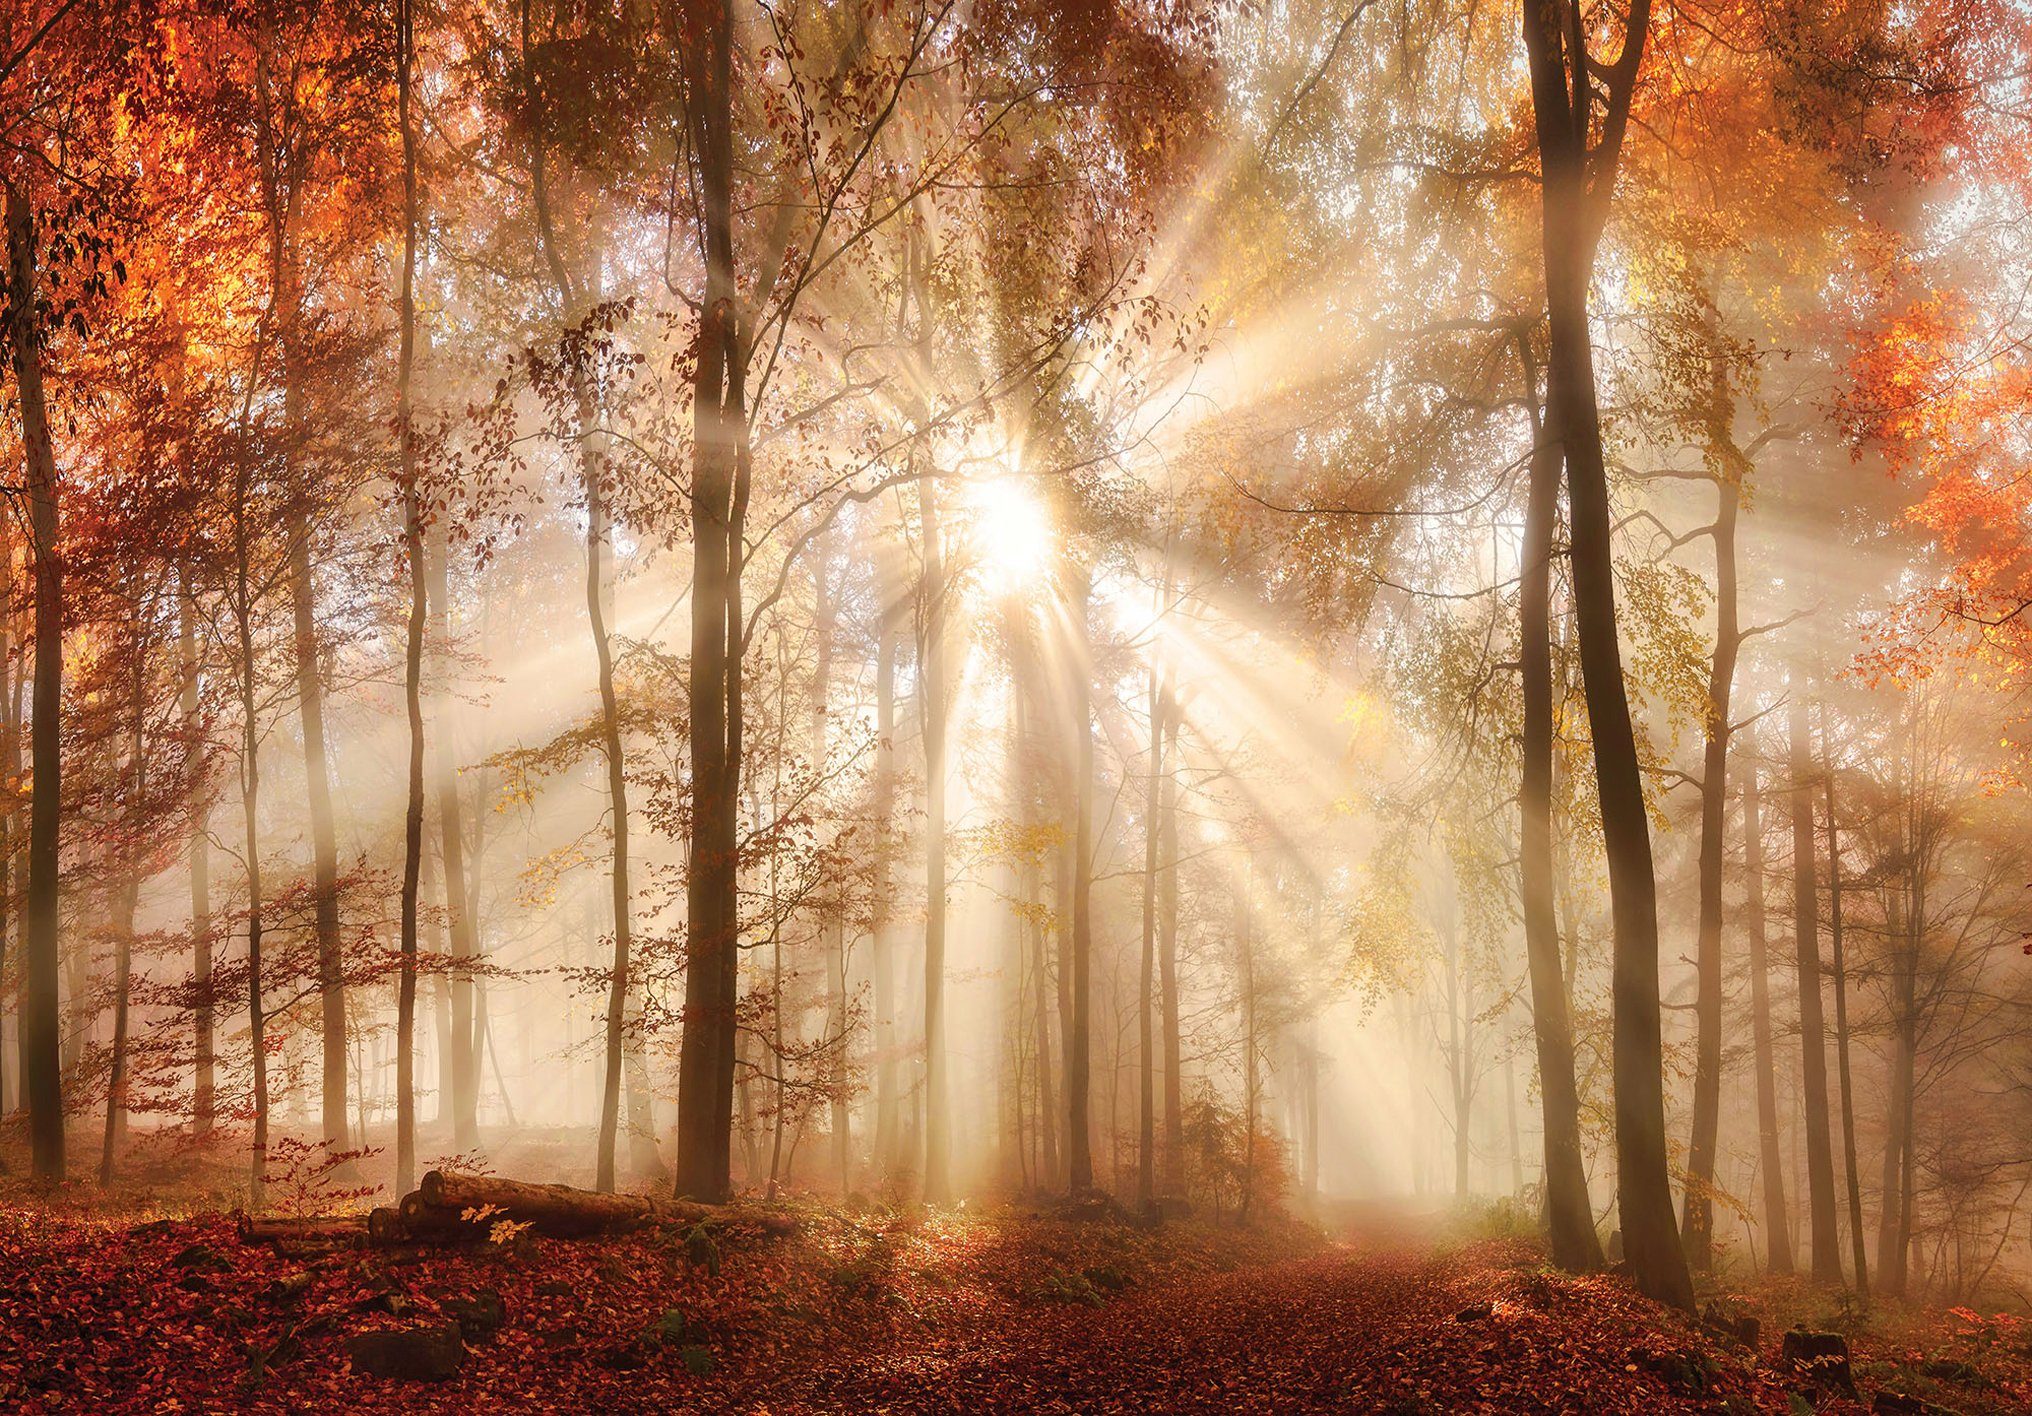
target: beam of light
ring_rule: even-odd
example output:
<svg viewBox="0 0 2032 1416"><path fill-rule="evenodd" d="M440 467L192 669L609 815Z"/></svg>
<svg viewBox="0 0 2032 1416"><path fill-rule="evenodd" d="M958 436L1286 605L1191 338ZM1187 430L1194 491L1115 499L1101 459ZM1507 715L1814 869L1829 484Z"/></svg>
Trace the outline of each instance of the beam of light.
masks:
<svg viewBox="0 0 2032 1416"><path fill-rule="evenodd" d="M1028 483L1014 475L969 480L963 485L960 499L967 524L966 535L984 591L994 597L1018 593L1037 583L1049 570L1055 551L1056 538L1048 511Z"/></svg>

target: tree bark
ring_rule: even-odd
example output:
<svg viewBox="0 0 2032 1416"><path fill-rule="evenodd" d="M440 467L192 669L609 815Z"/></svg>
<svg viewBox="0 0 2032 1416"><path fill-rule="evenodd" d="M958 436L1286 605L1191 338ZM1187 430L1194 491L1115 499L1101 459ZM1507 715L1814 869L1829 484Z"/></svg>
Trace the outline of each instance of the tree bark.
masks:
<svg viewBox="0 0 2032 1416"><path fill-rule="evenodd" d="M1711 532L1716 558L1716 632L1707 697L1702 779L1697 946L1696 1049L1692 1128L1681 1231L1690 1265L1703 1273L1712 1266L1713 1194L1720 1103L1723 973L1722 942L1725 827L1732 685L1740 643L1735 536L1740 502L1739 484L1725 478L1717 482L1718 510Z"/></svg>
<svg viewBox="0 0 2032 1416"><path fill-rule="evenodd" d="M1795 928L1802 1049L1802 1098L1807 1155L1813 1279L1817 1282L1841 1283L1842 1274L1832 1157L1819 948L1813 789L1813 760L1808 736L1806 706L1796 684L1789 711Z"/></svg>
<svg viewBox="0 0 2032 1416"><path fill-rule="evenodd" d="M314 923L321 1008L321 1134L332 1146L343 1148L348 1133L347 1106L346 1004L337 892L337 854L324 720L321 657L318 642L310 538L313 533L308 515L300 506L292 514L289 529L290 578L300 713L303 734L313 857Z"/></svg>
<svg viewBox="0 0 2032 1416"><path fill-rule="evenodd" d="M59 546L60 490L44 394L37 303L38 282L33 208L26 189L16 179L6 182L6 217L9 263L9 330L27 475L31 544L34 561L34 672L30 730L32 786L28 875L23 924L23 989L20 1011L23 1087L29 1114L33 1174L40 1179L61 1181L66 1173L65 1124L59 1052L59 890L61 811L62 566Z"/></svg>
<svg viewBox="0 0 2032 1416"><path fill-rule="evenodd" d="M1162 713L1166 733L1165 768L1160 801L1160 847L1162 863L1158 901L1159 979L1163 1037L1165 1128L1164 1161L1164 1192L1181 1198L1185 1192L1182 1057L1178 978L1178 778L1180 710L1173 686L1167 681Z"/></svg>
<svg viewBox="0 0 2032 1416"><path fill-rule="evenodd" d="M1543 1119L1546 1208L1554 1263L1574 1273L1601 1268L1603 1256L1593 1216L1580 1137L1573 1036L1556 912L1553 842L1553 678L1551 652L1551 573L1563 453L1539 425L1537 377L1526 340L1521 341L1534 431L1519 587L1522 743L1519 881Z"/></svg>
<svg viewBox="0 0 2032 1416"><path fill-rule="evenodd" d="M945 584L939 501L935 477L925 477L917 483L924 557L919 655L926 781L926 919L924 939L925 1115L924 1195L927 1203L942 1204L951 1201L948 1151L944 1000L947 867L945 826L947 701L946 697Z"/></svg>
<svg viewBox="0 0 2032 1416"><path fill-rule="evenodd" d="M470 908L465 852L466 834L453 727L455 710L450 687L449 538L441 523L434 522L428 531L425 552L429 580L427 591L430 615L427 634L435 669L432 714L436 727L437 793L443 882L453 973L449 981L449 1106L456 1150L464 1154L478 1146L478 1094L479 1060L474 981L461 965L477 956L477 922Z"/></svg>
<svg viewBox="0 0 2032 1416"><path fill-rule="evenodd" d="M1911 1169L1916 1082L1918 952L1925 928L1924 871L1912 804L1906 794L1905 774L1894 762L1893 797L1902 816L1899 853L1907 863L1907 888L1902 920L1894 913L1886 933L1892 949L1892 1055L1887 1103L1888 1122L1881 1176L1877 1268L1881 1291L1892 1298L1905 1296L1908 1280L1911 1221L1907 1177Z"/></svg>
<svg viewBox="0 0 2032 1416"><path fill-rule="evenodd" d="M610 523L598 466L588 449L582 454L588 507L586 601L598 666L603 754L606 766L613 853L611 875L613 942L605 1042L606 1047L597 1164L597 1188L604 1192L615 1189L617 1135L630 999L631 944L628 801L611 639L606 614L604 561L610 543ZM470 1024L470 995L466 1014Z"/></svg>
<svg viewBox="0 0 2032 1416"><path fill-rule="evenodd" d="M680 1056L678 1194L717 1203L731 1194L730 1157L738 984L737 811L741 758L741 659L744 629L740 590L749 467L745 374L746 352L738 310L734 241L731 75L732 41L731 6L705 6L693 42L684 47L687 108L697 158L706 273L694 384L693 563L691 654L688 685L693 779L688 902L685 1024Z"/></svg>
<svg viewBox="0 0 2032 1416"><path fill-rule="evenodd" d="M1092 839L1094 753L1087 621L1090 585L1085 567L1073 568L1068 607L1074 644L1067 658L1071 683L1071 727L1074 735L1075 807L1069 967L1072 1023L1064 1041L1069 1188L1074 1196L1094 1189L1089 1113L1090 1095L1093 844Z"/></svg>
<svg viewBox="0 0 2032 1416"><path fill-rule="evenodd" d="M837 891L829 889L820 895L820 934L827 951L827 1012L829 1040L837 1066L829 1096L833 1162L843 1196L852 1191L851 1095L845 1083L851 1057L845 939L845 903ZM834 641L837 633L835 601L831 581L831 546L829 537L821 539L813 557L814 621L811 745L813 772L823 774L828 760L830 731L830 684Z"/></svg>
<svg viewBox="0 0 2032 1416"><path fill-rule="evenodd" d="M141 818L147 801L146 742L148 676L146 670L149 646L144 628L150 612L145 606L137 612L135 637L128 649L132 656L129 710L131 717L131 749L127 770L129 797L127 809L135 815L131 843L120 863L120 880L114 891L110 920L115 943L115 988L113 1034L98 1180L101 1189L111 1187L115 1172L116 1153L125 1131L130 1056L130 1009L137 905L142 881L141 843L148 837L147 825Z"/></svg>
<svg viewBox="0 0 2032 1416"><path fill-rule="evenodd" d="M182 686L181 704L186 758L186 789L192 823L188 848L194 990L194 1055L193 1132L200 1137L208 1136L214 1124L216 1107L215 1056L215 1013L213 993L208 817L203 761L203 727L200 698L200 668L195 635L196 601L186 582L179 597L179 645Z"/></svg>
<svg viewBox="0 0 2032 1416"><path fill-rule="evenodd" d="M1149 762L1144 819L1144 866L1142 886L1141 950L1137 994L1138 1036L1138 1207L1146 1212L1154 1209L1156 1196L1156 1040L1153 1013L1153 995L1157 986L1157 884L1161 854L1162 785L1166 764L1164 759L1166 690L1162 670L1154 661L1149 672Z"/></svg>
<svg viewBox="0 0 2032 1416"><path fill-rule="evenodd" d="M1773 1036L1769 1000L1769 971L1766 940L1763 869L1763 838L1756 762L1753 758L1744 765L1742 793L1746 888L1745 915L1753 1015L1753 1041L1759 1128L1760 1169L1762 1174L1768 1273L1791 1274L1793 1267L1777 1108Z"/></svg>
<svg viewBox="0 0 2032 1416"><path fill-rule="evenodd" d="M873 1161L885 1171L893 1170L897 1158L899 1111L894 1028L895 1013L892 914L892 839L896 774L895 766L896 644L894 600L885 598L877 628L876 665L876 741L870 809L877 833L871 900L871 968L874 1016L872 1031L877 1063Z"/></svg>
<svg viewBox="0 0 2032 1416"><path fill-rule="evenodd" d="M1605 76L1608 101L1600 143L1589 149L1596 63L1584 50L1584 23L1573 0L1525 0L1522 6L1542 174L1543 249L1549 322L1548 431L1563 447L1568 478L1572 580L1614 919L1613 1034L1619 1214L1632 1278L1647 1295L1685 1310L1693 1305L1692 1287L1673 1209L1665 1146L1656 892L1649 828L1618 640L1611 517L1588 318L1588 294L1595 253L1611 196L1649 17L1649 0L1633 0L1626 14L1622 52Z"/></svg>
<svg viewBox="0 0 2032 1416"><path fill-rule="evenodd" d="M242 724L240 769L243 824L243 861L246 875L249 1042L253 1083L253 1128L250 1179L250 1207L259 1208L264 1199L265 1155L268 1127L268 1077L263 984L264 898L260 852L259 807L260 794L258 677L253 627L253 598L249 517L250 453L243 448L236 474L235 513L235 586L234 607L239 652L238 683Z"/></svg>
<svg viewBox="0 0 2032 1416"><path fill-rule="evenodd" d="M1847 976L1843 927L1841 849L1834 776L1834 750L1823 705L1821 725L1823 786L1827 820L1831 952L1836 1015L1835 1036L1844 1142L1844 1164L1855 1289L1861 1301L1867 1304L1869 1293L1868 1264L1860 1194L1847 1001Z"/></svg>
<svg viewBox="0 0 2032 1416"><path fill-rule="evenodd" d="M410 594L405 657L405 699L408 733L403 877L401 887L396 1059L397 1123L397 1191L410 1190L416 1165L414 1054L420 878L423 854L425 745L421 685L428 603L421 500L414 438L412 392L415 323L414 292L418 206L415 142L410 117L413 52L413 19L410 0L397 0L398 112L402 150L404 214L403 257L399 290L399 346L397 392L398 477Z"/></svg>

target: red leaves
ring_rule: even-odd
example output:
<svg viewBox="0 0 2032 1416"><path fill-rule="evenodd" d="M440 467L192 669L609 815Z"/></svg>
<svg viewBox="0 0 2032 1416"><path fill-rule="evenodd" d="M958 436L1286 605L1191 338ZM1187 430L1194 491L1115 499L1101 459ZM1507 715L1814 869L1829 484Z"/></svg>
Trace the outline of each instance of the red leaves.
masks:
<svg viewBox="0 0 2032 1416"><path fill-rule="evenodd" d="M812 1214L798 1237L771 1240L733 1209L699 1224L594 1242L525 1241L496 1250L344 1251L305 1259L237 1243L223 1218L120 1228L17 1212L0 1221L0 1407L40 1406L55 1393L100 1413L176 1410L611 1411L650 1409L808 1411L1602 1411L1789 1410L1793 1379L1603 1277L1577 1279L1544 1271L1529 1246L1491 1242L1444 1254L1322 1246L1303 1232L1170 1225L1158 1230L1002 1214L979 1218ZM440 1328L453 1322L468 1330L455 1376L433 1383L364 1377L346 1357L347 1340L375 1330ZM1944 1341L1977 1347L1966 1315L1940 1318ZM2004 1373L1996 1394L2007 1402L2025 1397Z"/></svg>

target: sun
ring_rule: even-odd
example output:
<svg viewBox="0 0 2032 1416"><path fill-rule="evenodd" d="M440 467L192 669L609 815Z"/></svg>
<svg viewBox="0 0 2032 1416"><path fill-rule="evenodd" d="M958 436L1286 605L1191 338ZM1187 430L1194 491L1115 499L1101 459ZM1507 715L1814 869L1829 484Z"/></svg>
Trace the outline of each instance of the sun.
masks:
<svg viewBox="0 0 2032 1416"><path fill-rule="evenodd" d="M994 594L1015 593L1039 579L1049 568L1056 541L1047 509L1027 482L1011 474L967 481L961 495L966 509L968 542L985 589Z"/></svg>

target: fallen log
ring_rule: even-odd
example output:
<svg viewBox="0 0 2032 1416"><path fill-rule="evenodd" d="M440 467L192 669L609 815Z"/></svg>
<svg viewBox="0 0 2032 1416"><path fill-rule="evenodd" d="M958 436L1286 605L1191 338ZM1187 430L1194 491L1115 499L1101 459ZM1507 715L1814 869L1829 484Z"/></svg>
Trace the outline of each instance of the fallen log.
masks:
<svg viewBox="0 0 2032 1416"><path fill-rule="evenodd" d="M656 1203L648 1196L585 1191L560 1184L540 1184L433 1169L424 1175L416 1198L429 1207L454 1212L477 1211L531 1225L540 1233L562 1237L627 1229L654 1218Z"/></svg>
<svg viewBox="0 0 2032 1416"><path fill-rule="evenodd" d="M398 1209L386 1206L379 1206L370 1211L367 1220L369 1242L377 1246L388 1246L406 1242L407 1232Z"/></svg>
<svg viewBox="0 0 2032 1416"><path fill-rule="evenodd" d="M369 1241L369 1221L359 1215L309 1218L281 1217L256 1217L241 1215L238 1221L238 1236L244 1244L279 1243L358 1245Z"/></svg>
<svg viewBox="0 0 2032 1416"><path fill-rule="evenodd" d="M732 1209L655 1196L592 1192L560 1184L542 1184L435 1169L425 1174L418 1191L403 1200L405 1221L413 1208L425 1215L485 1214L487 1221L473 1226L484 1236L489 1221L503 1219L530 1225L537 1233L554 1237L573 1237L626 1230L646 1224L695 1225L712 1219L752 1225L775 1237L795 1233L800 1225L795 1215L779 1211Z"/></svg>
<svg viewBox="0 0 2032 1416"><path fill-rule="evenodd" d="M411 1240L481 1240L489 1235L491 1215L488 1219L467 1219L461 1208L435 1205L426 1200L420 1190L401 1197L398 1213L401 1224Z"/></svg>

